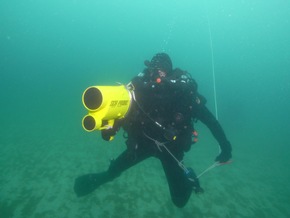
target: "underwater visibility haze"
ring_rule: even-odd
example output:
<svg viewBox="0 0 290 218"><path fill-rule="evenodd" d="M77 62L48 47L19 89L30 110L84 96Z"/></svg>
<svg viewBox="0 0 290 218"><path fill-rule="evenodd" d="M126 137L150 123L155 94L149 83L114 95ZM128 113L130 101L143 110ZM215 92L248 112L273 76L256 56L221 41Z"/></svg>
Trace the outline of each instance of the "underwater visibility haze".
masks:
<svg viewBox="0 0 290 218"><path fill-rule="evenodd" d="M290 217L290 172L288 168L290 151L289 133L290 121L290 2L285 0L219 0L180 1L152 0L147 1L117 0L113 1L73 0L31 1L1 0L0 5L0 129L0 218L49 217L146 217L251 218ZM211 169L199 179L206 193L199 195L192 195L186 207L179 209L172 204L161 164L156 159L149 159L122 174L118 179L101 187L93 193L83 198L77 198L73 191L74 179L81 174L101 171L107 168L109 161L125 149L124 139L121 132L109 143L102 140L99 131L89 133L83 130L81 120L87 112L82 104L81 97L84 90L91 85L107 85L126 84L144 68L144 62L159 52L167 52L173 60L173 66L189 71L199 86L199 90L207 99L207 106L213 113L217 112L218 118L233 146L233 163ZM200 141L186 154L184 161L199 173L211 165L219 151L218 145L210 133L201 123L196 123Z"/></svg>

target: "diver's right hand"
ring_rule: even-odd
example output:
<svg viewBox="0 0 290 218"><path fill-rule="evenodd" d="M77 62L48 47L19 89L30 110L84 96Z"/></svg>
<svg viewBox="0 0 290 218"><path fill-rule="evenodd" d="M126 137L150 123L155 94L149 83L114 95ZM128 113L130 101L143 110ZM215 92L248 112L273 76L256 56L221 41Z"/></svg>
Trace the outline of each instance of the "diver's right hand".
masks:
<svg viewBox="0 0 290 218"><path fill-rule="evenodd" d="M101 133L103 140L108 141L112 140L113 136L115 136L117 131L113 128L109 128L111 129L107 129L101 130Z"/></svg>
<svg viewBox="0 0 290 218"><path fill-rule="evenodd" d="M101 130L101 133L103 140L108 141L109 141L113 140L114 137L120 129L120 127L121 127L123 123L123 119L119 119L115 120L115 121L113 126L108 126L108 128L104 129Z"/></svg>

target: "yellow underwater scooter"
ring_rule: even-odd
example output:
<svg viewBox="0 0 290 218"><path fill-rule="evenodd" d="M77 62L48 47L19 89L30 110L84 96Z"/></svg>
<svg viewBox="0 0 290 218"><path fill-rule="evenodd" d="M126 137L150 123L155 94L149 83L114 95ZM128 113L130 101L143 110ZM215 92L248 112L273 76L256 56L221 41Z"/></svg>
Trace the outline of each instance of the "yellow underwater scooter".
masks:
<svg viewBox="0 0 290 218"><path fill-rule="evenodd" d="M114 124L115 120L124 118L129 111L132 100L132 95L130 91L126 86L122 85L115 86L92 86L87 88L84 92L82 96L82 100L84 107L88 110L88 114L84 117L82 121L82 125L85 130L89 132L96 130L100 130L112 128Z"/></svg>

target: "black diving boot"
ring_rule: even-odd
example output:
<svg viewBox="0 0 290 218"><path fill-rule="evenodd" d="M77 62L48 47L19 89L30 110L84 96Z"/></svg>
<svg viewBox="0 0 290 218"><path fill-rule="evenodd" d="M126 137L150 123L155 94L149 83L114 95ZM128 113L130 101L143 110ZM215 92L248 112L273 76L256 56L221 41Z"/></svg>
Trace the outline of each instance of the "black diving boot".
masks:
<svg viewBox="0 0 290 218"><path fill-rule="evenodd" d="M104 184L111 181L122 174L117 170L115 169L118 169L116 164L114 160L111 160L111 162L108 170L104 172L98 173L94 173L83 175L75 179L74 190L76 194L78 197L82 197L91 193L99 187Z"/></svg>
<svg viewBox="0 0 290 218"><path fill-rule="evenodd" d="M188 179L191 183L192 187L196 194L200 194L204 192L203 188L201 188L199 181L199 180L196 175L192 168L188 167L190 168L187 168L187 170L186 175Z"/></svg>
<svg viewBox="0 0 290 218"><path fill-rule="evenodd" d="M105 183L110 181L111 179L108 172L106 171L107 172L89 174L83 175L75 179L74 190L77 196L78 197L82 197L91 193L95 190L100 186Z"/></svg>

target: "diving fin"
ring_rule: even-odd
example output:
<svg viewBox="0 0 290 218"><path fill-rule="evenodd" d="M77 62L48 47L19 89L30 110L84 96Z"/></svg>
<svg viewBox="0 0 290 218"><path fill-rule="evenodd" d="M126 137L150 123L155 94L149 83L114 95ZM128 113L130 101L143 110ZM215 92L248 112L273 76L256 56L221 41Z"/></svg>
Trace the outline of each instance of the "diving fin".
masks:
<svg viewBox="0 0 290 218"><path fill-rule="evenodd" d="M101 172L103 173L99 173L89 174L83 175L75 179L74 190L77 196L78 197L82 197L87 195L91 193L98 188L98 187L107 182L110 180L107 172Z"/></svg>

